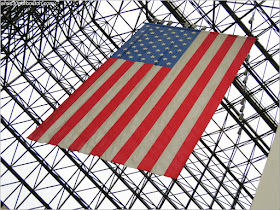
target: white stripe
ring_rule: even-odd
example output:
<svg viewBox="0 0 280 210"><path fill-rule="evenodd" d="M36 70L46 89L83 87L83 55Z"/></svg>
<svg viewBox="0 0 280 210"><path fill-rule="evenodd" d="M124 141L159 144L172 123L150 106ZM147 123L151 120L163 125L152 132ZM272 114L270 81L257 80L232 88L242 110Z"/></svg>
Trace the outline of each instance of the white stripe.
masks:
<svg viewBox="0 0 280 210"><path fill-rule="evenodd" d="M183 143L187 137L193 126L199 117L218 86L221 82L223 78L234 59L237 54L241 48L246 38L242 37L238 37L235 41L214 74L194 105L187 116L182 123L170 142L166 148L151 171L152 172L163 176Z"/></svg>
<svg viewBox="0 0 280 210"><path fill-rule="evenodd" d="M199 33L198 37L200 37L199 41L195 40L193 43L180 59L181 62L177 62L173 68L145 103L138 112L124 129L119 136L115 139L114 144L114 145L118 145L117 148L113 148L114 146L112 145L107 149L112 152L110 152L106 153L106 160L112 160L114 157L119 151L138 127L148 114L163 94L179 73L180 71L188 61L191 57L193 52L197 51L196 50L207 36L210 32Z"/></svg>
<svg viewBox="0 0 280 210"><path fill-rule="evenodd" d="M91 151L96 145L116 122L127 109L135 99L142 91L150 81L153 77L159 70L161 67L157 66L153 66L149 71L143 78L135 87L131 92L114 111L102 125L95 133L80 150L80 152L87 154L89 154ZM107 159L102 157L102 158L106 160ZM139 63L142 64L144 63Z"/></svg>
<svg viewBox="0 0 280 210"><path fill-rule="evenodd" d="M44 143L48 143L50 140L56 133L76 112L92 95L97 89L99 89L110 76L126 61L124 60L118 60L112 64L109 69L106 70L94 83L94 85L92 85L74 102L60 117L40 138L38 142Z"/></svg>
<svg viewBox="0 0 280 210"><path fill-rule="evenodd" d="M125 85L135 74L141 67L144 63L134 63L123 75L110 89L91 109L75 126L62 140L58 145L64 148L68 148L78 137L88 126L95 118L104 108L116 95Z"/></svg>
<svg viewBox="0 0 280 210"><path fill-rule="evenodd" d="M225 39L226 39L227 35L219 34L209 48L187 79L166 108L154 125L150 130L137 148L125 164L129 164L133 163L133 167L138 167L138 166L152 146L161 133L182 103L204 71L205 69L211 61L214 56L219 49Z"/></svg>
<svg viewBox="0 0 280 210"><path fill-rule="evenodd" d="M119 119L122 115L134 101L139 95L147 85L161 68L160 66L153 66L149 71L139 83L124 100L119 106L110 116L103 124L99 129L91 138L90 142L81 149L84 149L79 151L83 152L85 151L87 152L92 150L96 145ZM121 145L117 145L113 142L110 148L107 149L101 157L105 160L108 160L107 156L113 151L110 150L113 146L113 150L114 150L120 146Z"/></svg>

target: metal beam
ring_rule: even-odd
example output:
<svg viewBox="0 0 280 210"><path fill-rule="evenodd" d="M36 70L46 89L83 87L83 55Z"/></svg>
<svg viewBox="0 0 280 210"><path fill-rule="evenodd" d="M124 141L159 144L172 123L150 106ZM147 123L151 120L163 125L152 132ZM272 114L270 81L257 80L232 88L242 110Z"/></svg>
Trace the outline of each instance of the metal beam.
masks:
<svg viewBox="0 0 280 210"><path fill-rule="evenodd" d="M254 97L254 96L249 94L241 83L238 79L239 78L235 78L233 82L234 85L239 91L246 99L250 104L257 112L267 124L274 132L276 132L277 126L277 124L266 111L261 105Z"/></svg>
<svg viewBox="0 0 280 210"><path fill-rule="evenodd" d="M185 25L186 22L188 25L192 25L191 24L184 16L181 12L179 12L175 5L172 1L161 1L164 6L169 10L182 26L186 26Z"/></svg>
<svg viewBox="0 0 280 210"><path fill-rule="evenodd" d="M239 119L237 114L233 114L238 112L237 111L231 103L225 98L223 99L227 102L225 104L222 100L221 104L225 109L231 116L239 125L246 133L250 138L252 140L253 140L260 150L267 156L268 156L269 150L269 148L265 143L257 134L246 121L242 121ZM232 110L233 108L234 112ZM260 143L261 141L262 145Z"/></svg>
<svg viewBox="0 0 280 210"><path fill-rule="evenodd" d="M254 1L254 3L261 11L266 17L271 25L274 27L277 32L279 32L279 28L276 24L270 17L268 14L267 16L267 14L261 6L257 1ZM279 22L279 17L278 20Z"/></svg>
<svg viewBox="0 0 280 210"><path fill-rule="evenodd" d="M33 111L34 110L28 111L28 106L22 98L10 87L6 85L2 87L5 91L15 102L33 121L35 123L38 125L41 123L37 120L41 118Z"/></svg>
<svg viewBox="0 0 280 210"><path fill-rule="evenodd" d="M250 74L257 82L260 86L262 90L264 90L266 93L271 99L275 104L279 104L279 98L275 96L275 95L264 83L261 79L256 73L252 67L251 67L249 63L245 62L244 61L243 65Z"/></svg>
<svg viewBox="0 0 280 210"><path fill-rule="evenodd" d="M1 159L1 163L16 177L21 184L23 184L24 188L25 186L31 194L38 199L39 202L47 209L51 209L51 207L37 194L35 190L31 188L27 182L14 170L12 166L10 166L2 157Z"/></svg>
<svg viewBox="0 0 280 210"><path fill-rule="evenodd" d="M146 1L146 4L142 2L144 1L138 1L138 2L141 6L142 11L145 11L146 13L146 18L150 23L154 21L153 20L157 19L156 18L152 12L148 9L148 1Z"/></svg>
<svg viewBox="0 0 280 210"><path fill-rule="evenodd" d="M33 148L28 145L25 141L8 122L1 114L1 122L2 124L21 144L37 161L39 163L45 168L48 172L70 195L80 204L82 208L88 209L89 207L87 203L74 191L71 188L53 169L52 171L52 167L48 165L48 164Z"/></svg>
<svg viewBox="0 0 280 210"><path fill-rule="evenodd" d="M220 3L224 8L230 15L235 21L242 29L247 35L252 37L254 36L250 31L245 25L237 16L231 9L228 5L226 1L220 1ZM266 50L258 40L256 40L255 44L275 69L275 70L279 72L279 66L275 60L272 57ZM276 128L275 131L276 133Z"/></svg>
<svg viewBox="0 0 280 210"><path fill-rule="evenodd" d="M119 47L114 41L111 37L111 36L108 35L104 30L97 22L95 19L95 16L91 15L91 14L90 10L89 12L87 6L83 7L86 9L91 19L91 20L103 34L118 50L119 48Z"/></svg>
<svg viewBox="0 0 280 210"><path fill-rule="evenodd" d="M121 180L123 184L125 184L128 189L143 203L146 207L146 208L150 209L151 208L137 192L136 194L136 191L132 189L132 188L124 179L121 174L120 174L106 161L101 159L101 161L105 164L106 164L107 167L110 168L113 173Z"/></svg>
<svg viewBox="0 0 280 210"><path fill-rule="evenodd" d="M226 173L229 173L230 175L247 194L251 199L253 199L253 195L249 192L249 190L244 187L244 183L241 182L233 173L230 169L230 168L226 166L222 160L218 157L217 157L216 153L213 152L209 146L205 143L203 139L200 139L200 141L211 154L212 152L212 154L219 163L226 171Z"/></svg>
<svg viewBox="0 0 280 210"><path fill-rule="evenodd" d="M73 162L75 166L77 166L82 173L100 190L112 203L118 209L125 208L125 206L114 196L110 196L106 186L105 185L101 186L94 180L92 176L89 175L89 171L88 173L83 167L86 167L82 162L80 163L77 162L70 154L66 149L61 149L66 156ZM118 203L116 202L117 200L118 202Z"/></svg>

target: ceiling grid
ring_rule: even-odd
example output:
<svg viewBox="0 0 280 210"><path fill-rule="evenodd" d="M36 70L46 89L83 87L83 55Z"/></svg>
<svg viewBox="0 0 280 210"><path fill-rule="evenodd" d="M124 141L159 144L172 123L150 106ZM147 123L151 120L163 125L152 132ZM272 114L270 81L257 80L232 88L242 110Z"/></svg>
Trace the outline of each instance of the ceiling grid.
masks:
<svg viewBox="0 0 280 210"><path fill-rule="evenodd" d="M18 1L16 5L9 1L1 1L1 125L1 205L13 209L50 208L55 209L79 209L84 208L99 209L126 208L137 209L160 208L174 209L178 208L197 209L249 209L251 205L270 150L279 120L279 1L180 1L171 1L40 1ZM31 141L25 138L40 124L103 63L136 32L147 22L237 35L257 37L257 40L239 71L177 180L130 168L102 160L97 157L86 155Z"/></svg>

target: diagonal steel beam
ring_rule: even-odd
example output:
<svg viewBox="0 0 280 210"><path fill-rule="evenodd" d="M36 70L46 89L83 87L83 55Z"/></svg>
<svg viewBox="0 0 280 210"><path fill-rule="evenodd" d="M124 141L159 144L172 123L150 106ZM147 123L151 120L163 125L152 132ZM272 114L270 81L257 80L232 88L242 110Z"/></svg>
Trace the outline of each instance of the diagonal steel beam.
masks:
<svg viewBox="0 0 280 210"><path fill-rule="evenodd" d="M200 141L210 153L212 153L213 156L226 171L226 173L227 173L237 182L239 186L243 186L240 188L244 189L245 193L252 199L253 199L253 195L250 193L248 189L244 187L244 183L239 180L233 173L230 169L231 168L227 167L225 163L218 157L216 153L213 153L210 147L205 143L203 139L200 139Z"/></svg>
<svg viewBox="0 0 280 210"><path fill-rule="evenodd" d="M175 4L171 1L161 1L164 6L168 9L179 22L182 26L184 26L186 22L188 25L192 25L191 24L184 16L181 12L179 12Z"/></svg>
<svg viewBox="0 0 280 210"><path fill-rule="evenodd" d="M257 82L260 86L266 93L271 99L275 104L279 104L279 98L272 92L262 80L259 76L250 65L249 63L245 62L244 61L243 65L250 74Z"/></svg>
<svg viewBox="0 0 280 210"><path fill-rule="evenodd" d="M91 19L91 20L95 25L102 33L118 50L119 48L119 47L111 37L111 36L106 33L105 31L99 24L96 20L94 15L92 15L90 11L89 11L87 6L85 5L86 1L84 4L84 9L86 9Z"/></svg>
<svg viewBox="0 0 280 210"><path fill-rule="evenodd" d="M126 186L134 195L135 196L146 206L146 208L150 209L151 208L144 200L140 195L139 193L138 193L134 190L133 189L124 179L121 174L122 173L118 173L116 169L115 169L106 161L101 159L104 164L109 168L110 168L110 169L118 178L119 179L123 182L124 186L125 184Z"/></svg>
<svg viewBox="0 0 280 210"><path fill-rule="evenodd" d="M250 31L245 25L237 16L234 12L228 5L226 1L220 1L220 3L229 14L247 35L253 37L253 35ZM275 69L275 70L279 72L279 65L277 63L267 51L257 39L255 43L255 44Z"/></svg>
<svg viewBox="0 0 280 210"><path fill-rule="evenodd" d="M51 207L37 194L35 190L31 188L27 182L14 170L12 166L10 166L2 157L1 159L1 163L16 177L21 184L23 184L24 188L25 186L31 194L38 199L39 202L47 209L51 209Z"/></svg>
<svg viewBox="0 0 280 210"><path fill-rule="evenodd" d="M73 162L86 177L101 191L103 195L104 195L111 201L114 206L118 209L124 208L124 205L119 201L118 201L116 197L109 195L108 189L107 191L105 184L104 186L100 186L94 179L93 177L88 174L90 173L86 171L83 167L86 167L82 161L81 160L81 164L76 161L69 152L65 149L61 149L66 156ZM117 201L119 202L116 202Z"/></svg>
<svg viewBox="0 0 280 210"><path fill-rule="evenodd" d="M4 127L18 140L21 144L37 161L39 163L43 166L46 170L73 198L79 203L82 208L87 209L89 208L88 204L74 191L72 189L54 170L53 171L51 167L33 148L29 146L26 142L8 122L2 115L1 117L1 122Z"/></svg>
<svg viewBox="0 0 280 210"><path fill-rule="evenodd" d="M260 4L256 1L254 1L254 3L261 11L266 17L271 25L275 28L275 30L279 32L279 28L276 24L264 10L261 5L263 3Z"/></svg>
<svg viewBox="0 0 280 210"><path fill-rule="evenodd" d="M145 11L146 17L146 18L150 23L154 21L153 20L157 19L156 18L152 12L148 9L148 1L146 1L146 5L143 1L138 1L138 2L141 6L140 10L141 9L144 13Z"/></svg>
<svg viewBox="0 0 280 210"><path fill-rule="evenodd" d="M12 87L10 87L6 85L7 86L3 86L3 89L14 101L36 124L38 125L41 123L37 120L41 118L34 112L35 111L29 109L28 104L22 99L20 95L13 90Z"/></svg>
<svg viewBox="0 0 280 210"><path fill-rule="evenodd" d="M241 83L238 79L239 78L235 78L233 82L234 85L239 91L246 99L250 104L257 112L267 124L274 132L276 132L277 126L277 124L266 111L256 99L245 90Z"/></svg>
<svg viewBox="0 0 280 210"><path fill-rule="evenodd" d="M235 113L237 113L237 111L233 105L225 98L223 99L227 102L222 101L221 104L223 107L231 116L239 125L246 133L250 138L250 139L254 141L254 142L263 153L264 155L268 156L269 150L269 148L263 140L257 134L246 121L241 121ZM233 111L231 110L232 108L233 110ZM261 142L262 144L259 143ZM265 146L262 146L263 145Z"/></svg>

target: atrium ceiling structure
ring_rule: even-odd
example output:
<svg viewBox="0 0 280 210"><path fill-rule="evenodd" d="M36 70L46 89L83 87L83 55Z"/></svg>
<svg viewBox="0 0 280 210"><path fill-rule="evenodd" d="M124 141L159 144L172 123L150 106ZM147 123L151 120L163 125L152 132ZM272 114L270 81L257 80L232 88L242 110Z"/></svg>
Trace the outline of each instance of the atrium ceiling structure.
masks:
<svg viewBox="0 0 280 210"><path fill-rule="evenodd" d="M50 208L55 209L78 209L82 208L103 209L122 208L143 209L150 208L225 209L249 209L255 194L272 144L279 120L279 1L227 1L68 1L57 1L49 2L28 1L13 3L9 1L1 1L1 167L1 205L13 209ZM223 99L212 119L179 176L177 180L105 161L93 156L70 151L53 146L30 141L26 137L40 124L103 63L139 29L146 22L246 36L255 36L257 40Z"/></svg>

